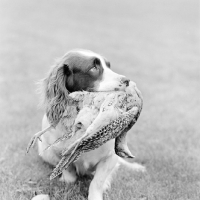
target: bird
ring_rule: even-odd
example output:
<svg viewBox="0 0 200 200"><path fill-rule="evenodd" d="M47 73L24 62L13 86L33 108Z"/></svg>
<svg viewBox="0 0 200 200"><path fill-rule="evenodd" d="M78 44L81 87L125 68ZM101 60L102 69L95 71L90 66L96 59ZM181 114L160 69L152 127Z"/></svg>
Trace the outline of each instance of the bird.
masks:
<svg viewBox="0 0 200 200"><path fill-rule="evenodd" d="M109 124L104 126L98 131L97 132L89 131L91 133L87 133L82 137L74 143L68 148L62 151L62 158L53 171L50 177L50 181L56 177L61 174L64 169L68 167L71 163L76 161L81 155L82 153L90 151L95 149L99 147L108 141L116 137L116 142L118 140L119 145L117 147L115 144L115 150L118 156L125 157L134 158L123 141L118 139L117 138L121 136L123 139L125 136L125 134L120 135L121 132L128 128L130 128L130 124L132 125L131 126L135 123L137 119L139 114L139 109L135 106L127 112L124 113L120 115L117 119L110 122L109 123ZM123 144L120 145L121 141Z"/></svg>
<svg viewBox="0 0 200 200"><path fill-rule="evenodd" d="M29 144L27 149L29 150L30 148L40 136L50 129L56 127L57 123L61 123L65 130L65 134L61 137L57 139L54 143L49 145L46 150L62 140L67 140L66 147L62 152L61 159L54 170L50 177L51 180L58 176L66 168L73 162L74 162L79 158L82 153L96 149L111 139L115 138L115 153L119 156L125 158L134 158L127 146L126 135L128 131L136 122L141 112L143 104L143 99L141 93L137 88L135 83L131 81L125 91L97 92L90 92L82 91L70 93L69 98L65 105L64 105L59 117L47 112L47 116L50 122L51 126L34 135Z"/></svg>

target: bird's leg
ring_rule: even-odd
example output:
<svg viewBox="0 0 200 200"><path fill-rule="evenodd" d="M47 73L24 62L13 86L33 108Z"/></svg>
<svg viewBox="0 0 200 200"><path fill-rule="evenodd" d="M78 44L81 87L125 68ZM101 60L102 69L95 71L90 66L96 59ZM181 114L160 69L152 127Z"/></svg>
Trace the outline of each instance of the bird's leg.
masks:
<svg viewBox="0 0 200 200"><path fill-rule="evenodd" d="M27 153L28 153L31 147L34 146L38 138L41 142L41 138L40 138L43 134L49 130L52 130L50 129L54 128L51 124L50 126L43 130L39 132L38 132L35 134L34 135L31 139L27 147L27 151L26 149Z"/></svg>
<svg viewBox="0 0 200 200"><path fill-rule="evenodd" d="M42 151L45 151L49 149L55 145L56 144L63 141L64 140L68 139L69 138L69 134L73 131L71 131L64 134L64 135L60 137L51 144L50 144Z"/></svg>

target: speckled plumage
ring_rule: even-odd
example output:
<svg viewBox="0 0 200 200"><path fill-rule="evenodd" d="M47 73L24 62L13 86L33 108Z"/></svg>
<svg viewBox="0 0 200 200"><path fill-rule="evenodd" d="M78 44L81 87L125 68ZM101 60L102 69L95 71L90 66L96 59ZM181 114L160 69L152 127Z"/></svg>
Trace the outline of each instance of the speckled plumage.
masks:
<svg viewBox="0 0 200 200"><path fill-rule="evenodd" d="M70 94L73 100L70 105L68 105L60 121L63 125L65 129L65 133L63 137L59 138L56 142L67 139L68 143L62 153L62 158L54 170L51 176L51 180L60 174L61 174L63 169L67 168L71 163L76 161L82 153L93 150L99 147L111 139L116 138L115 143L115 150L116 154L122 157L133 157L128 149L126 142L126 134L128 130L132 127L137 120L141 111L142 107L142 98L140 93L132 81L130 85L125 92L120 91L114 92L75 92Z"/></svg>
<svg viewBox="0 0 200 200"><path fill-rule="evenodd" d="M133 125L136 121L139 115L139 111L138 107L133 107L133 108L126 112L122 114L115 120L114 120L107 125L102 127L99 131L92 135L83 137L80 143L76 143L72 145L69 149L64 150L62 153L62 158L59 163L54 170L50 178L52 179L61 174L64 169L68 167L71 163L76 161L80 156L82 153L93 150L99 147L108 141L119 136L121 132L128 128L131 123Z"/></svg>

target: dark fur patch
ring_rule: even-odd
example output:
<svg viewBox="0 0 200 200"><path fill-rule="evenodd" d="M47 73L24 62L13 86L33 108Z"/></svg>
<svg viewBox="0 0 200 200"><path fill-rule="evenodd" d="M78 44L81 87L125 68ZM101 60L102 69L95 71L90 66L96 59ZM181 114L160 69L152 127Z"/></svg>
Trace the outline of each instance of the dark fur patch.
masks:
<svg viewBox="0 0 200 200"><path fill-rule="evenodd" d="M71 52L62 58L61 62L56 64L49 74L44 80L44 101L46 113L48 120L51 125L55 127L59 121L66 108L66 105L70 103L71 98L69 96L70 92L86 90L84 91L94 91L95 83L100 81L102 77L103 71L102 63L99 58L95 57L88 57L81 54L77 52Z"/></svg>
<svg viewBox="0 0 200 200"><path fill-rule="evenodd" d="M69 53L65 59L64 65L69 67L70 74L69 72L65 70L66 72L67 77L66 82L66 88L67 88L69 92L80 91L84 90L85 91L93 91L94 85L95 85L95 81L101 80L101 79L103 72L103 68L100 59L95 57L88 57L76 52L71 52L73 53Z"/></svg>

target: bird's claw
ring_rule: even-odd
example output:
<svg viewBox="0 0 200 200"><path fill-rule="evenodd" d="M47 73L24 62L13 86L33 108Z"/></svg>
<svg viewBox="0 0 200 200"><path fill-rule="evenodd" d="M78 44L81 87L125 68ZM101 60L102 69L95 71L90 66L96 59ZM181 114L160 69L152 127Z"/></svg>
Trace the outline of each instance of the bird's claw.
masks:
<svg viewBox="0 0 200 200"><path fill-rule="evenodd" d="M37 132L31 139L27 147L26 152L28 153L31 147L34 147L35 144L37 140L38 139L41 143L42 141L39 134ZM39 131L39 133L40 133L40 132Z"/></svg>
<svg viewBox="0 0 200 200"><path fill-rule="evenodd" d="M46 132L49 130L50 130L54 127L52 126L50 126L41 131L35 134L31 139L28 145L26 150L27 152L28 153L30 149L30 148L34 146L37 140L38 139L41 143L42 141L40 137L41 136Z"/></svg>
<svg viewBox="0 0 200 200"><path fill-rule="evenodd" d="M39 141L42 142L42 138L41 140L40 136L38 136Z"/></svg>

